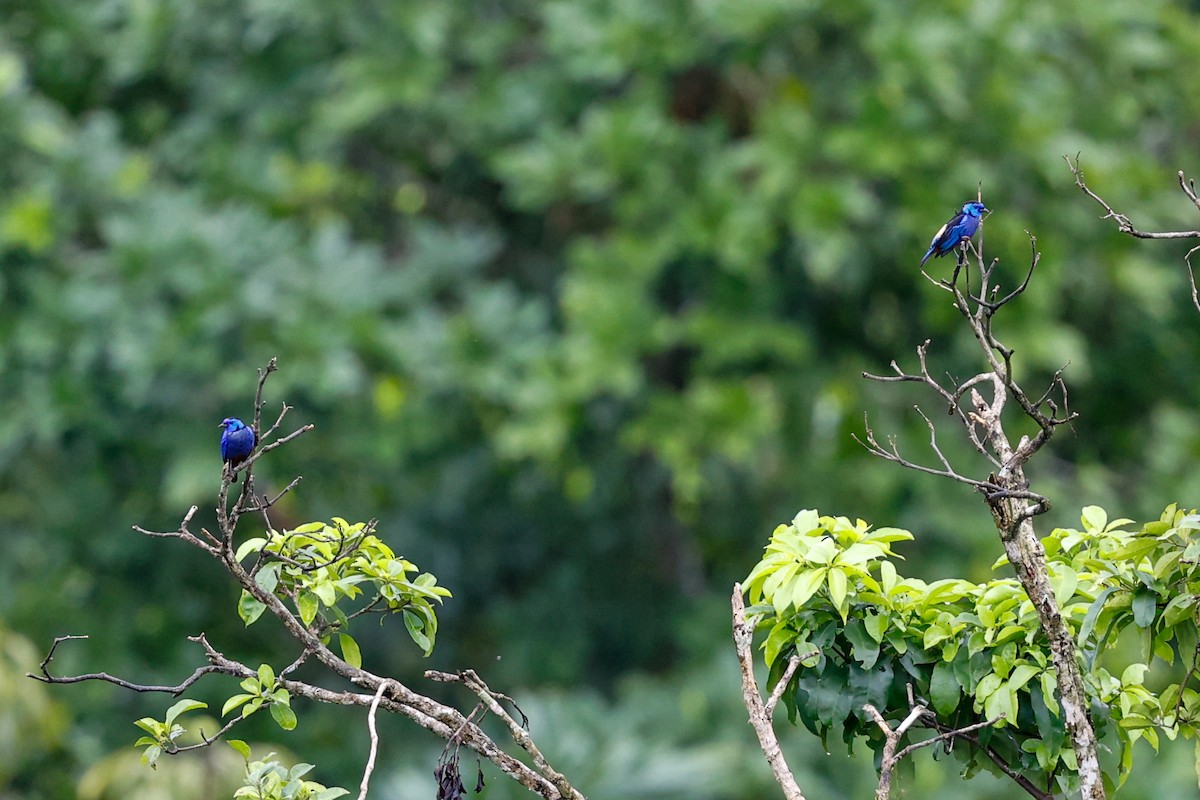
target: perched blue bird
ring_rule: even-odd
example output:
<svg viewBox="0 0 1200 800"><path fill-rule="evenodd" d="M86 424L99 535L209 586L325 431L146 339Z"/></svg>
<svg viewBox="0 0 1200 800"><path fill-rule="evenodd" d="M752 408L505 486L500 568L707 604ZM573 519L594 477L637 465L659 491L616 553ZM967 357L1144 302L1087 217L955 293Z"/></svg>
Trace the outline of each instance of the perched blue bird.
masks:
<svg viewBox="0 0 1200 800"><path fill-rule="evenodd" d="M973 201L965 204L934 236L928 250L920 262L923 267L930 257L941 257L951 252L961 243L972 238L977 231L981 221L981 214L988 210L983 203Z"/></svg>
<svg viewBox="0 0 1200 800"><path fill-rule="evenodd" d="M224 429L221 438L221 459L228 464L232 473L236 474L237 466L248 457L254 449L256 442L255 433L240 420L236 418L226 418L219 425Z"/></svg>

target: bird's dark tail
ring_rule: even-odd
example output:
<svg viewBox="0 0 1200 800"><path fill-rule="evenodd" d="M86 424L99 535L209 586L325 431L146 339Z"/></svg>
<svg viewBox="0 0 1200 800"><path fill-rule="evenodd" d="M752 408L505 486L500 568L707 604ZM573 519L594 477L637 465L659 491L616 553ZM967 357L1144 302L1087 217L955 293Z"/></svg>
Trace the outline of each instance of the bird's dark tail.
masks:
<svg viewBox="0 0 1200 800"><path fill-rule="evenodd" d="M923 267L928 260L932 257L935 251L935 249L932 245L922 258L919 266Z"/></svg>

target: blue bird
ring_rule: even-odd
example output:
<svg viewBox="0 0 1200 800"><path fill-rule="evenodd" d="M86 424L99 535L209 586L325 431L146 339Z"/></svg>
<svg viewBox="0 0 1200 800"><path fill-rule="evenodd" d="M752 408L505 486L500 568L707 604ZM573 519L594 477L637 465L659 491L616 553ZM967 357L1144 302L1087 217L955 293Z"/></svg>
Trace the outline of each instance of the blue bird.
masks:
<svg viewBox="0 0 1200 800"><path fill-rule="evenodd" d="M219 425L224 429L221 438L221 455L223 462L228 464L232 474L236 474L237 466L253 452L256 442L255 433L240 420L236 418L226 418Z"/></svg>
<svg viewBox="0 0 1200 800"><path fill-rule="evenodd" d="M930 257L941 257L951 252L961 243L972 238L977 231L981 221L981 214L988 210L983 203L973 201L967 203L935 234L928 250L919 264L923 267Z"/></svg>

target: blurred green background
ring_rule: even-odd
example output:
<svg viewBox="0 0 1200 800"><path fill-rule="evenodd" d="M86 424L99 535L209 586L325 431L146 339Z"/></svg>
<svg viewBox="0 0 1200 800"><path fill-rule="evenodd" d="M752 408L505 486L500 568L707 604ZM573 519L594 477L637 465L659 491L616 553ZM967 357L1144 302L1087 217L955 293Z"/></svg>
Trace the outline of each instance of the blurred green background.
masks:
<svg viewBox="0 0 1200 800"><path fill-rule="evenodd" d="M872 460L851 438L864 420L926 458L917 387L869 385L860 379L932 337L934 369L960 377L977 372L972 342L947 301L915 268L932 232L981 186L990 209L985 245L1013 286L1029 263L1028 229L1044 255L1032 289L997 323L1032 391L1064 364L1077 420L1030 469L1055 508L1038 525L1072 524L1088 502L1119 516L1155 517L1168 502L1200 503L1199 317L1190 303L1180 244L1124 239L1074 187L1062 155L1080 152L1091 185L1145 228L1197 227L1174 171L1200 172L1200 3L1129 0L922 2L915 0L394 0L0 0L0 798L227 798L241 762L228 747L165 761L155 774L137 764L135 718L161 714L171 700L94 685L43 687L25 678L57 633L91 634L60 652L61 671L105 670L145 682L177 683L202 661L185 636L203 631L226 654L282 667L297 651L268 621L243 629L219 567L174 542L136 536L130 525L172 530L192 503L209 522L219 475L217 421L250 414L256 368L277 355L268 408L287 400L316 430L259 465L259 488L306 476L278 522L379 517L383 538L451 588L435 655L425 661L396 626L359 630L367 665L427 689L421 669L475 667L497 688L519 698L547 755L593 800L672 798L736 800L777 796L742 709L728 631L728 590L756 561L772 527L804 506L913 529L906 571L924 577L984 577L1000 551L985 508L967 489ZM313 763L321 782L357 787L366 752L365 715L353 710L300 707L300 728L286 735L255 719L240 731ZM814 739L784 730L789 756L810 799L869 795L875 782L869 751L824 753ZM431 798L438 740L390 719L374 788L384 798ZM1009 798L1015 790L995 780L960 781L953 765L922 755L899 797ZM1189 743L1142 761L1123 798L1195 796ZM236 689L217 680L188 694L217 704ZM524 797L489 770L487 798ZM964 472L985 469L962 447L945 443ZM433 688L466 709L472 698Z"/></svg>

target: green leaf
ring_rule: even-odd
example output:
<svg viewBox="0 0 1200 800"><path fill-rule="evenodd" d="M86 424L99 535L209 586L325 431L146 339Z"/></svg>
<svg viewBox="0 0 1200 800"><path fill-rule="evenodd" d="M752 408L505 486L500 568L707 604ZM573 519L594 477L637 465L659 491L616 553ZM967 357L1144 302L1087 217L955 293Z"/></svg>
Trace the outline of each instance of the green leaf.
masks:
<svg viewBox="0 0 1200 800"><path fill-rule="evenodd" d="M279 571L282 564L275 562L263 566L256 574L254 579L256 584L267 593L273 593L278 585Z"/></svg>
<svg viewBox="0 0 1200 800"><path fill-rule="evenodd" d="M249 761L251 757L251 749L245 741L236 739L225 740L228 745L242 755L245 760Z"/></svg>
<svg viewBox="0 0 1200 800"><path fill-rule="evenodd" d="M288 731L293 730L297 724L297 718L293 710L288 706L280 704L271 704L271 715L281 729Z"/></svg>
<svg viewBox="0 0 1200 800"><path fill-rule="evenodd" d="M317 616L318 608L318 600L311 592L305 591L300 591L297 596L297 606L301 620L306 626L311 625Z"/></svg>
<svg viewBox="0 0 1200 800"><path fill-rule="evenodd" d="M820 522L820 516L818 511L814 509L805 509L797 513L793 519L791 524L799 534L805 535L812 531L821 527Z"/></svg>
<svg viewBox="0 0 1200 800"><path fill-rule="evenodd" d="M998 674L993 672L984 676L975 687L974 696L977 701L986 701L989 696L1000 686L1003 680Z"/></svg>
<svg viewBox="0 0 1200 800"><path fill-rule="evenodd" d="M235 555L235 560L242 561L249 553L260 551L267 542L266 538L256 537L243 542L238 548Z"/></svg>
<svg viewBox="0 0 1200 800"><path fill-rule="evenodd" d="M797 610L803 609L805 605L824 583L826 574L828 568L823 567L805 570L800 573L792 580L789 604Z"/></svg>
<svg viewBox="0 0 1200 800"><path fill-rule="evenodd" d="M253 699L254 695L242 693L232 696L226 701L222 708L221 714L222 718L233 710L239 707L250 700Z"/></svg>
<svg viewBox="0 0 1200 800"><path fill-rule="evenodd" d="M796 639L796 633L791 628L786 620L778 620L772 628L763 644L764 654L764 659L768 667L772 666L780 653L785 647Z"/></svg>
<svg viewBox="0 0 1200 800"><path fill-rule="evenodd" d="M166 712L165 721L166 726L170 727L179 715L188 711L199 709L207 708L207 703L189 699L181 699L171 706Z"/></svg>
<svg viewBox="0 0 1200 800"><path fill-rule="evenodd" d="M1139 538L1131 541L1108 554L1108 558L1114 561L1122 561L1136 563L1159 547L1159 542L1151 538Z"/></svg>
<svg viewBox="0 0 1200 800"><path fill-rule="evenodd" d="M1016 665L1008 679L1008 684L1011 690L1015 692L1023 688L1029 680L1040 673L1042 669L1025 663Z"/></svg>
<svg viewBox="0 0 1200 800"><path fill-rule="evenodd" d="M848 588L848 581L845 571L836 567L829 567L828 572L828 585L831 601L845 622L848 606L846 599Z"/></svg>
<svg viewBox="0 0 1200 800"><path fill-rule="evenodd" d="M1055 674L1052 670L1048 669L1042 673L1040 678L1043 700L1049 712L1057 716L1060 710L1057 698L1057 682Z"/></svg>
<svg viewBox="0 0 1200 800"><path fill-rule="evenodd" d="M1049 578L1058 605L1060 609L1064 607L1074 594L1078 584L1078 575L1075 570L1066 565L1059 564Z"/></svg>
<svg viewBox="0 0 1200 800"><path fill-rule="evenodd" d="M984 716L988 719L994 719L1003 714L1005 719L995 724L997 728L1015 724L1017 715L1017 697L1015 692L1004 682L995 691L990 694L984 704Z"/></svg>
<svg viewBox="0 0 1200 800"><path fill-rule="evenodd" d="M1108 599L1122 587L1112 586L1100 593L1090 606L1081 626L1078 640L1080 647L1086 647L1100 614L1103 610ZM1093 652L1092 656L1093 660L1095 656Z"/></svg>
<svg viewBox="0 0 1200 800"><path fill-rule="evenodd" d="M257 672L259 683L265 690L273 687L276 682L276 677L272 667L265 663L260 665Z"/></svg>
<svg viewBox="0 0 1200 800"><path fill-rule="evenodd" d="M1133 597L1132 608L1135 624L1142 628L1147 628L1153 623L1157 609L1157 595L1154 591L1140 586L1134 593Z"/></svg>
<svg viewBox="0 0 1200 800"><path fill-rule="evenodd" d="M425 635L422 629L422 622L418 616L409 610L405 609L403 613L405 624L410 636L417 645L422 649L423 653L427 656L432 652L433 644L429 637Z"/></svg>
<svg viewBox="0 0 1200 800"><path fill-rule="evenodd" d="M933 705L938 714L945 716L951 714L957 707L962 693L960 685L954 675L954 667L952 662L939 661L935 666L930 681L930 692Z"/></svg>
<svg viewBox="0 0 1200 800"><path fill-rule="evenodd" d="M1108 521L1107 513L1103 508L1096 506L1087 506L1082 510L1081 517L1081 521L1085 528L1090 531L1100 532L1104 531Z"/></svg>
<svg viewBox="0 0 1200 800"><path fill-rule="evenodd" d="M321 580L311 585L310 589L326 607L331 607L335 605L336 599L336 592L334 584L328 580Z"/></svg>
<svg viewBox="0 0 1200 800"><path fill-rule="evenodd" d="M877 642L882 642L888 623L888 618L884 613L868 612L864 618L864 624L869 635Z"/></svg>
<svg viewBox="0 0 1200 800"><path fill-rule="evenodd" d="M881 557L885 554L882 546L869 542L860 542L852 545L836 557L835 563L851 566L860 566L870 561Z"/></svg>
<svg viewBox="0 0 1200 800"><path fill-rule="evenodd" d="M1127 666L1122 673L1121 682L1122 686L1144 685L1145 676L1149 669L1149 665L1142 663L1134 663Z"/></svg>
<svg viewBox="0 0 1200 800"><path fill-rule="evenodd" d="M145 717L135 721L135 725L154 735L158 735L167 726L151 717Z"/></svg>
<svg viewBox="0 0 1200 800"><path fill-rule="evenodd" d="M260 602L243 589L238 604L238 612L239 616L247 627L255 622L262 614L265 609L265 605Z"/></svg>
<svg viewBox="0 0 1200 800"><path fill-rule="evenodd" d="M150 766L152 769L156 769L156 763L162 752L162 748L157 745L150 745L143 753L141 757L141 764Z"/></svg>
<svg viewBox="0 0 1200 800"><path fill-rule="evenodd" d="M339 642L343 658L350 666L361 669L362 661L360 649L357 643L350 635L343 633L339 633Z"/></svg>
<svg viewBox="0 0 1200 800"><path fill-rule="evenodd" d="M880 581L885 591L890 597L898 582L897 572L895 566L889 561L884 561L879 563L880 575Z"/></svg>
<svg viewBox="0 0 1200 800"><path fill-rule="evenodd" d="M870 636L862 619L856 618L851 620L844 628L844 634L852 646L854 659L859 662L864 670L872 669L876 664L880 651L880 644Z"/></svg>

